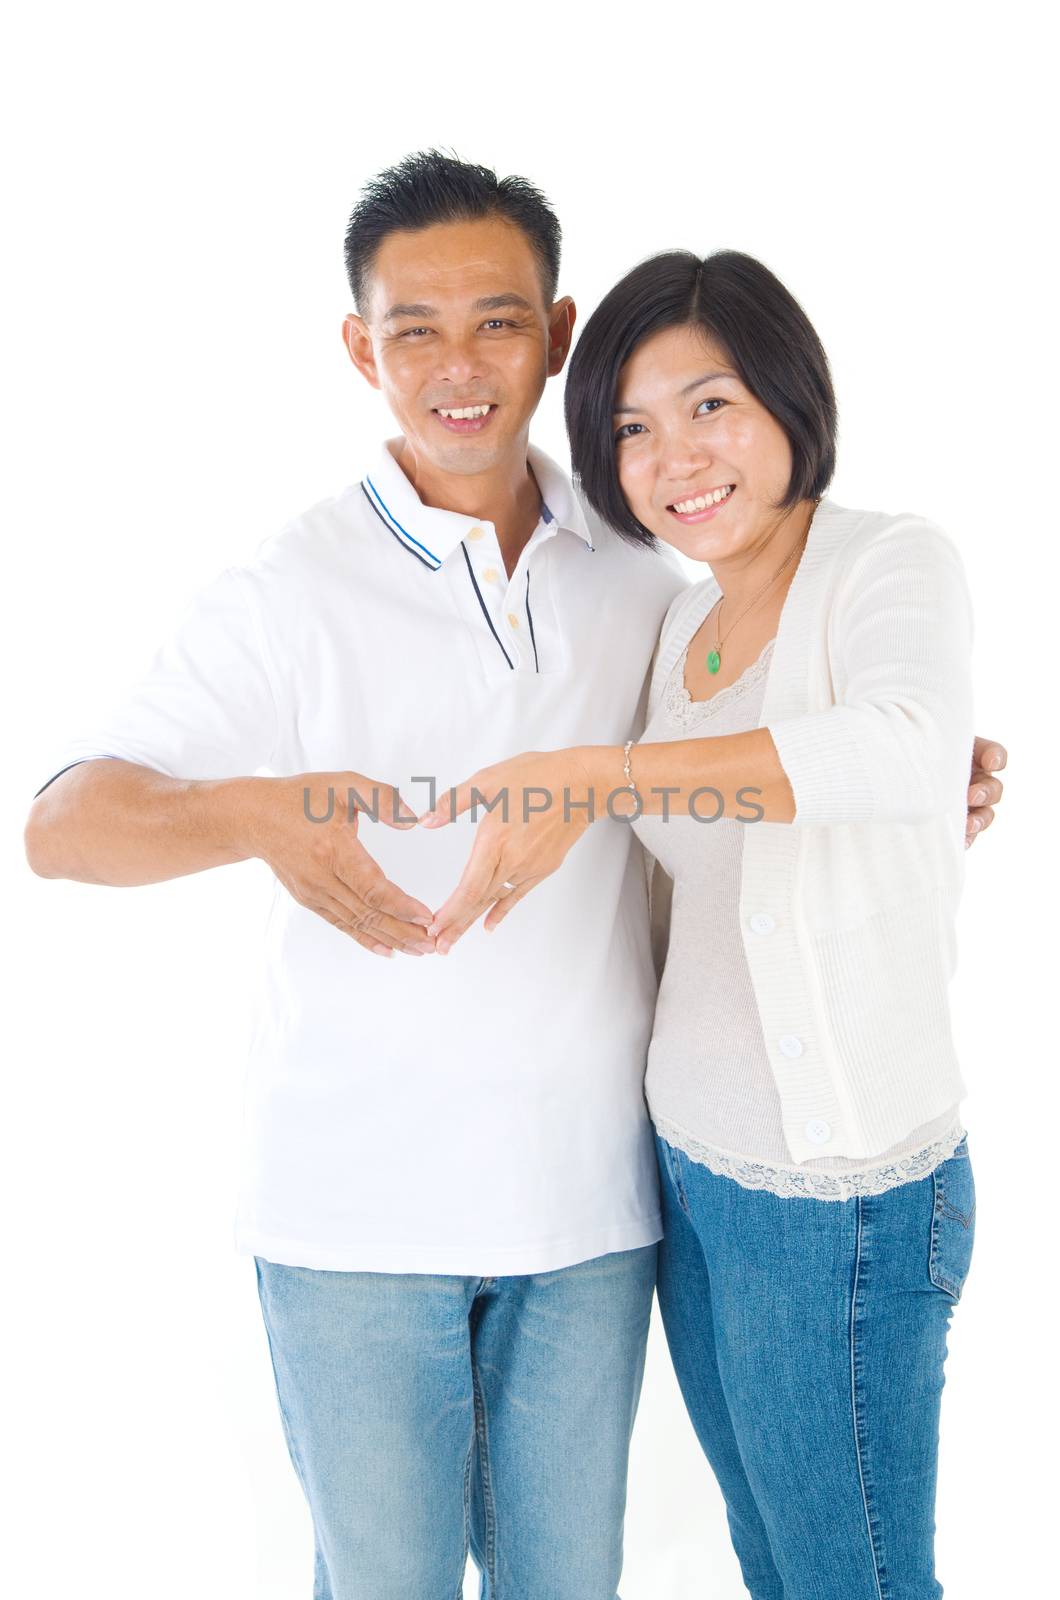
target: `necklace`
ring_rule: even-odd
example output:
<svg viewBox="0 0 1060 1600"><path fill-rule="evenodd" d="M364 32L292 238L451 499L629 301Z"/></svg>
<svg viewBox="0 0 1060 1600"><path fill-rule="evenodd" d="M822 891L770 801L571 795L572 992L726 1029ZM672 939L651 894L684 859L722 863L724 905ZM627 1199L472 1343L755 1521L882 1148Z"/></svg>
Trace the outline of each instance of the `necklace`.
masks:
<svg viewBox="0 0 1060 1600"><path fill-rule="evenodd" d="M805 544L805 535L793 548L781 566L765 584L742 609L726 631L723 639L720 633L720 618L725 596L718 603L716 626L716 641L714 649L710 651L707 657L707 669L712 675L717 674L721 666L721 647L742 618L773 585Z"/></svg>

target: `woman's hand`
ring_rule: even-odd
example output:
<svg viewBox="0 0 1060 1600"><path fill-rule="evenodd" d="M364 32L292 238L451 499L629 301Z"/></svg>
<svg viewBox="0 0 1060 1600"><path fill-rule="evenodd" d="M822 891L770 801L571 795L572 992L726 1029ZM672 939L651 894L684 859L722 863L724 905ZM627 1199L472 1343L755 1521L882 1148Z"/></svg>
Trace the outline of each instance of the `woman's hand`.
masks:
<svg viewBox="0 0 1060 1600"><path fill-rule="evenodd" d="M442 799L433 811L419 818L423 827L441 826L472 807L484 809L465 870L454 893L437 912L427 936L436 938L436 953L445 954L460 937L486 911L485 930L493 931L518 901L561 865L567 854L595 818L592 810L593 784L589 749L577 747L550 752L528 752L481 770Z"/></svg>

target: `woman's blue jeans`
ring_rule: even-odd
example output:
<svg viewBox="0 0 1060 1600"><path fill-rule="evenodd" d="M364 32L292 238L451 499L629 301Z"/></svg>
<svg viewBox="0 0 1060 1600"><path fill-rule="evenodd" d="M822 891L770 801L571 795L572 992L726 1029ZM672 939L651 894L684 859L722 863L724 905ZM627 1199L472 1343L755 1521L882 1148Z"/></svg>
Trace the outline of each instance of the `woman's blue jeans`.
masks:
<svg viewBox="0 0 1060 1600"><path fill-rule="evenodd" d="M731 1535L752 1600L936 1600L943 1592L934 1575L933 1542L939 1414L948 1325L971 1261L976 1196L966 1140L930 1175L879 1194L841 1201L789 1198L743 1188L657 1138L666 1234L660 1249L658 1294L671 1355L692 1422L725 1497Z"/></svg>

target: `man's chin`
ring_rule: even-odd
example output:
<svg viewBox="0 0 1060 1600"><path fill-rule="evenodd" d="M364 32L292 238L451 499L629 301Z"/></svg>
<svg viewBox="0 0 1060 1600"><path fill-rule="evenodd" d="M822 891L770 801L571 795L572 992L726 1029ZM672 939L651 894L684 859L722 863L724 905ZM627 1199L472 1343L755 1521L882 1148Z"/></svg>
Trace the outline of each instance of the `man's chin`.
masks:
<svg viewBox="0 0 1060 1600"><path fill-rule="evenodd" d="M453 475L479 475L490 472L506 461L516 445L506 439L477 440L472 436L450 442L444 439L424 439L422 436L410 441L419 457L429 462L437 470Z"/></svg>

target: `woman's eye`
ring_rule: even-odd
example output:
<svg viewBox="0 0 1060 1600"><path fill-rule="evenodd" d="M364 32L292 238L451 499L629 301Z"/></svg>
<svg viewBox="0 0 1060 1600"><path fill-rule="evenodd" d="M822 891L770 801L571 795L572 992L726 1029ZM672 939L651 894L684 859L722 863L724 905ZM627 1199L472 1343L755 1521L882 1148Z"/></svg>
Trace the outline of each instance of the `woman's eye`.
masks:
<svg viewBox="0 0 1060 1600"><path fill-rule="evenodd" d="M725 401L719 398L710 398L700 403L695 410L697 415L703 412L703 408L711 408L706 414L711 414L712 411L725 405Z"/></svg>
<svg viewBox="0 0 1060 1600"><path fill-rule="evenodd" d="M638 432L644 431L644 425L637 423L631 423L619 427L615 434L615 441L618 442L625 438L633 437Z"/></svg>
<svg viewBox="0 0 1060 1600"><path fill-rule="evenodd" d="M505 319L490 319L483 325L487 328L499 328L513 325Z"/></svg>

